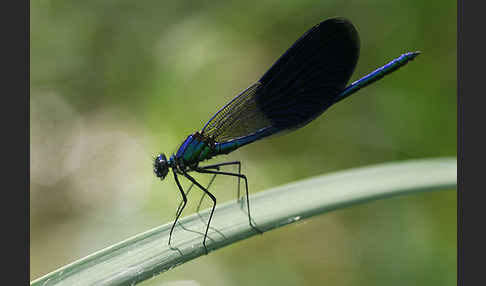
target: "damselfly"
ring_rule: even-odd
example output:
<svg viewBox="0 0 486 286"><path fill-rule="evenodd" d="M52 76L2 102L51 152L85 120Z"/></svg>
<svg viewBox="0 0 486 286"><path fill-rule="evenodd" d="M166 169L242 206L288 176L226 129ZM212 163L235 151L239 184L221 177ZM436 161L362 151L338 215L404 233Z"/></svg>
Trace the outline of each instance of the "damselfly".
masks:
<svg viewBox="0 0 486 286"><path fill-rule="evenodd" d="M168 160L164 153L154 157L154 171L157 177L163 180L171 169L183 200L176 213L176 217L169 234L169 246L174 228L187 202L187 197L178 177L183 176L200 189L209 196L213 203L203 239L203 244L207 253L206 239L211 221L216 205L216 197L203 186L188 173L194 172L214 175L211 181L218 175L238 177L238 200L240 189L240 179L244 180L245 184L247 213L250 226L257 232L261 232L253 222L250 213L247 177L241 173L241 163L236 161L204 166L200 166L200 162L222 154L227 154L245 145L278 133L297 129L305 125L320 115L330 106L403 66L417 56L420 52L409 52L402 55L346 87L357 63L360 48L358 33L353 25L348 20L341 18L328 19L313 27L297 40L271 67L260 79L238 95L221 109L198 131L187 137L176 153L171 155ZM238 173L220 171L222 166L238 165Z"/></svg>

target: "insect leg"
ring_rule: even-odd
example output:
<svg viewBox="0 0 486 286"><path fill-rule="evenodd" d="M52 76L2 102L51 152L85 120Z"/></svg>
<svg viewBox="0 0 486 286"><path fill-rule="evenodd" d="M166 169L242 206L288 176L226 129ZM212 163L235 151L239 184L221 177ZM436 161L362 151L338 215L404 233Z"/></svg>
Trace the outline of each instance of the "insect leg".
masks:
<svg viewBox="0 0 486 286"><path fill-rule="evenodd" d="M192 183L189 187L185 193L186 199L188 195L192 188L194 184ZM176 213L176 218L177 216L177 215L180 209L184 202L184 201L185 200L181 201L177 208Z"/></svg>
<svg viewBox="0 0 486 286"><path fill-rule="evenodd" d="M241 162L239 161L235 161L231 162L228 162L217 164L200 167L200 169L213 169L216 167L218 167L230 165L238 165L238 174L241 175ZM240 184L241 178L242 177L238 176L238 180L237 197L237 201L241 200L240 199ZM218 169L219 171L219 168Z"/></svg>
<svg viewBox="0 0 486 286"><path fill-rule="evenodd" d="M174 228L177 222L179 217L181 214L187 203L187 198L185 193L179 181L176 171L173 169L172 169L174 176L174 178L179 189L182 197L183 198L182 207L179 206L177 210L176 217L170 231L168 244L172 247L171 244L171 239Z"/></svg>
<svg viewBox="0 0 486 286"><path fill-rule="evenodd" d="M196 209L196 211L199 215L199 212L202 202L206 195L206 193L203 193L203 194L200 199L200 200ZM215 179L217 175L218 174L213 174L212 178L211 179L206 188L208 191L210 187ZM216 167L218 170L220 169ZM201 215L200 218L202 219Z"/></svg>
<svg viewBox="0 0 486 286"><path fill-rule="evenodd" d="M250 211L249 200L248 184L246 176L242 174L230 173L228 172L214 171L201 168L195 168L194 170L197 172L202 173L217 174L224 175L233 176L241 178L245 180L246 197L247 207L247 212L250 226L256 231L259 233L264 233L258 228L257 228L251 217Z"/></svg>
<svg viewBox="0 0 486 286"><path fill-rule="evenodd" d="M205 234L203 241L203 245L207 255L208 251L206 244L206 241L207 235L212 217L215 209L216 203L216 197L200 184L192 177L184 171L183 170L183 175L193 183L197 186L209 196L213 202L213 206L209 217L206 229Z"/></svg>
<svg viewBox="0 0 486 286"><path fill-rule="evenodd" d="M186 196L186 198L192 189L194 185L194 183L191 183L191 184L185 193ZM211 186L216 176L216 174L214 174L209 183L207 187L206 188L207 190ZM204 193L200 200L197 208L196 211L199 212L200 206L202 202L202 201L206 194ZM179 210L184 202L185 201L181 201L177 208L176 212L176 216L179 211ZM218 169L219 171L219 168Z"/></svg>

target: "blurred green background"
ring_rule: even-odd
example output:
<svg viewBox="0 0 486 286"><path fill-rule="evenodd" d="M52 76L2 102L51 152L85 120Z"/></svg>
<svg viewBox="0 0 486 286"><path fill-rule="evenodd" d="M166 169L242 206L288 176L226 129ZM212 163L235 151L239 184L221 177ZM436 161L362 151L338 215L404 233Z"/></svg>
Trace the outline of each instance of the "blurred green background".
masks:
<svg viewBox="0 0 486 286"><path fill-rule="evenodd" d="M261 76L280 55L310 27L329 17L344 16L355 24L361 36L361 54L353 81L407 51L422 50L423 54L400 70L333 107L306 127L286 135L257 142L213 161L241 160L253 193L296 180L343 169L390 161L456 155L456 1L401 1L374 0L366 1L152 1L31 1L30 164L30 275L32 280L70 262L138 233L172 220L180 198L172 177L161 183L152 173L152 156L158 152L173 153L187 135L201 128L214 112ZM142 284L161 285L171 281L190 280L197 285L456 285L456 194L455 189L384 200L330 213L257 236L192 261ZM221 203L235 198L235 180L218 177L213 190ZM193 212L200 195L194 192L184 216Z"/></svg>

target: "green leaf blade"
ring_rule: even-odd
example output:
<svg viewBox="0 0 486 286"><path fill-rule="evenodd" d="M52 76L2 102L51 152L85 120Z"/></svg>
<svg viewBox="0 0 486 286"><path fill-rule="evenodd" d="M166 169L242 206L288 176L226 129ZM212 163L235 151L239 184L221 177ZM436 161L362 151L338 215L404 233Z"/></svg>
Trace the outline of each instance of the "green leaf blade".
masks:
<svg viewBox="0 0 486 286"><path fill-rule="evenodd" d="M268 231L299 220L354 205L383 198L435 190L452 189L456 187L457 164L455 158L440 158L389 163L347 170L295 182L259 193L250 197L250 202L252 217L260 229ZM52 272L32 282L31 285L133 285L202 255L205 253L202 243L204 227L210 210L205 210L197 214L191 215L180 220L181 224L174 231L172 244L177 250L171 248L167 245L169 233L172 223L163 225L104 249ZM246 205L233 202L218 205L213 218L207 242L209 250L215 250L257 234L249 225L246 211Z"/></svg>

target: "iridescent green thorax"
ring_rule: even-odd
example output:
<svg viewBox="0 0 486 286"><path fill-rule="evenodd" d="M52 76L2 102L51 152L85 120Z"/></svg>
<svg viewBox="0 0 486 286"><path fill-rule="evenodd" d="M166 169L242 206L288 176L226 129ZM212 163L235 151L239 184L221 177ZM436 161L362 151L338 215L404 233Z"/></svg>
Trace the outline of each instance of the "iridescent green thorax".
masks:
<svg viewBox="0 0 486 286"><path fill-rule="evenodd" d="M203 160L208 159L212 157L212 151L214 147L214 142L203 136L197 131L195 134L189 135L178 150L175 156L177 162L181 163L187 166L194 165ZM204 158L201 160L200 158Z"/></svg>
<svg viewBox="0 0 486 286"><path fill-rule="evenodd" d="M223 154L227 154L245 145L275 133L272 128L266 128L258 131L251 135L220 143L214 141L197 132L187 137L178 150L173 160L183 166L193 166L202 161L207 160L215 156Z"/></svg>

